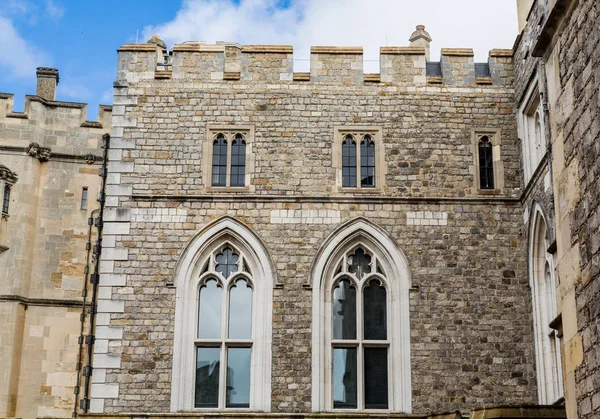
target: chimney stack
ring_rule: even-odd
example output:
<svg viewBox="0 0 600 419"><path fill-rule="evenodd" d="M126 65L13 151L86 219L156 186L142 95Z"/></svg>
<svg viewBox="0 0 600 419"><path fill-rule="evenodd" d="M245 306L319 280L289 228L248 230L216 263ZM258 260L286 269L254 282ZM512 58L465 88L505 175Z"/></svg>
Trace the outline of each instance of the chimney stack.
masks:
<svg viewBox="0 0 600 419"><path fill-rule="evenodd" d="M55 101L56 97L56 86L58 85L59 79L58 69L52 68L38 67L36 72L37 78L37 83L36 94L37 96L49 101Z"/></svg>
<svg viewBox="0 0 600 419"><path fill-rule="evenodd" d="M415 30L412 34L409 39L411 47L425 47L425 53L426 61L430 61L430 43L432 39L428 32L424 30L426 29L424 25L417 25Z"/></svg>

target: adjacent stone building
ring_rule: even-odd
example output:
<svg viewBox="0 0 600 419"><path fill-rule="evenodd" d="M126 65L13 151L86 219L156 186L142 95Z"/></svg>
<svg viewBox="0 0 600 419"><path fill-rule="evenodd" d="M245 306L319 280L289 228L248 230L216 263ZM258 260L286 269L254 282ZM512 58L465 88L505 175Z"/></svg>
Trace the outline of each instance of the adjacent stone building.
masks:
<svg viewBox="0 0 600 419"><path fill-rule="evenodd" d="M98 122L86 121L87 104L55 101L55 91L59 78L57 69L38 68L37 95L25 97L25 112L13 112L13 95L0 93L0 195L3 204L0 222L0 364L0 417L34 418L39 417L70 417L74 407L74 389L76 385L82 293L87 253L88 229L88 216L98 205L95 198L99 190L99 147L102 134L110 131L110 106L100 106Z"/></svg>

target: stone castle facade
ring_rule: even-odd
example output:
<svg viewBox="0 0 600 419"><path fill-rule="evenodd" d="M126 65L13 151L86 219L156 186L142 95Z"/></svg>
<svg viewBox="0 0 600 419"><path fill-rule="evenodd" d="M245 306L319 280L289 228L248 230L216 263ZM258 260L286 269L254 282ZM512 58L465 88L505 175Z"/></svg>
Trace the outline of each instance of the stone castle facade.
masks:
<svg viewBox="0 0 600 419"><path fill-rule="evenodd" d="M52 124L39 144L52 150L43 163L14 146L14 138L30 141L23 124L33 118L4 114L1 142L10 192L10 206L2 233L6 248L0 264L32 261L15 252L47 249L44 272L30 273L26 281L38 284L3 296L0 307L8 313L11 368L2 373L10 383L0 400L6 417L69 416L68 404L93 417L163 417L169 414L259 416L424 416L450 411L480 417L596 417L600 408L597 359L598 243L599 82L597 37L577 38L577 34L598 32L598 6L592 1L539 1L519 6L522 33L511 50L491 50L487 63L474 63L472 49L442 49L440 62L429 61L429 34L419 25L407 47L381 47L379 75L362 73L362 47L312 47L310 73L293 73L293 50L289 46L183 43L169 51L157 36L145 44L126 44L120 48L113 106L99 123L81 122L56 134L59 104L45 94L46 70L41 70L37 96L29 99ZM78 208L76 191L84 186L101 197L101 260L89 283L92 309L79 316L83 283L89 213ZM28 208L24 175L33 161L57 191ZM64 134L70 147L62 173L50 171ZM92 179L77 173L98 174L100 137L108 128L106 169ZM23 249L21 227L28 222L36 244ZM33 210L37 218L13 213L16 204ZM56 293L39 314L29 310ZM84 348L94 353L75 366ZM89 164L76 156L99 155ZM77 346L76 335L94 336ZM76 397L65 393L79 383ZM40 399L38 387L49 392Z"/></svg>

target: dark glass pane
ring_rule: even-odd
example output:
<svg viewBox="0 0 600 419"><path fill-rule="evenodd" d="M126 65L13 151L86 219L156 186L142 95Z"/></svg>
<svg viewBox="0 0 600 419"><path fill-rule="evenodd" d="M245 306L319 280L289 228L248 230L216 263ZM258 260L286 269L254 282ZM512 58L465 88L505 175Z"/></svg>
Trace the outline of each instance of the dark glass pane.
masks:
<svg viewBox="0 0 600 419"><path fill-rule="evenodd" d="M194 406L197 408L218 408L219 380L220 348L215 348L199 347L197 351L195 390L195 401Z"/></svg>
<svg viewBox="0 0 600 419"><path fill-rule="evenodd" d="M333 348L333 400L334 408L357 408L357 348Z"/></svg>
<svg viewBox="0 0 600 419"><path fill-rule="evenodd" d="M251 348L228 348L227 353L227 378L226 407L245 408L249 408L250 392L250 368Z"/></svg>
<svg viewBox="0 0 600 419"><path fill-rule="evenodd" d="M198 321L198 338L217 339L221 337L221 318L222 296L222 289L217 286L217 280L208 280L205 285L200 290L199 300Z"/></svg>
<svg viewBox="0 0 600 419"><path fill-rule="evenodd" d="M349 134L345 139L342 145L342 187L356 187L356 144L353 139Z"/></svg>
<svg viewBox="0 0 600 419"><path fill-rule="evenodd" d="M380 284L379 280L371 280L365 288L363 292L364 298L364 340L383 340L387 339L387 316L386 291L384 287Z"/></svg>
<svg viewBox="0 0 600 419"><path fill-rule="evenodd" d="M344 279L333 289L333 339L356 339L356 289L350 285L350 281Z"/></svg>
<svg viewBox="0 0 600 419"><path fill-rule="evenodd" d="M365 251L361 248L357 248L353 255L348 256L348 272L355 274L358 279L360 279L367 273L371 272L370 262L371 264L371 256L365 253Z"/></svg>
<svg viewBox="0 0 600 419"><path fill-rule="evenodd" d="M222 252L216 255L216 271L221 273L224 278L229 278L230 274L238 271L238 265L237 265L239 257L231 248L225 248Z"/></svg>
<svg viewBox="0 0 600 419"><path fill-rule="evenodd" d="M487 136L483 136L478 145L479 160L480 172L479 174L480 178L480 189L494 189L493 159L492 145Z"/></svg>
<svg viewBox="0 0 600 419"><path fill-rule="evenodd" d="M252 336L252 289L245 280L238 280L230 290L230 304L229 309L230 313L229 320L229 338L234 339L250 339Z"/></svg>
<svg viewBox="0 0 600 419"><path fill-rule="evenodd" d="M211 182L212 186L226 186L227 153L227 142L222 134L219 134L213 143L212 170L212 177Z"/></svg>
<svg viewBox="0 0 600 419"><path fill-rule="evenodd" d="M238 134L232 144L232 156L231 169L230 186L245 186L245 155L246 143L242 135Z"/></svg>
<svg viewBox="0 0 600 419"><path fill-rule="evenodd" d="M370 136L366 135L361 143L361 187L375 187L375 145Z"/></svg>
<svg viewBox="0 0 600 419"><path fill-rule="evenodd" d="M364 374L365 396L365 409L388 409L388 369L387 348L364 348Z"/></svg>

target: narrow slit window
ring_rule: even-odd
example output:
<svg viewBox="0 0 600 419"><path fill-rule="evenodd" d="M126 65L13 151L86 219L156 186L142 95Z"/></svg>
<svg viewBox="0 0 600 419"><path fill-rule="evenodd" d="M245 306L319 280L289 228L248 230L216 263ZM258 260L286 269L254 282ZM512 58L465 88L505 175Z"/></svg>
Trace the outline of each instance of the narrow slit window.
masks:
<svg viewBox="0 0 600 419"><path fill-rule="evenodd" d="M245 185L245 172L246 150L246 143L244 138L241 134L237 134L232 142L231 157L231 163L230 186L235 187L240 187Z"/></svg>
<svg viewBox="0 0 600 419"><path fill-rule="evenodd" d="M11 189L10 185L5 185L3 197L2 212L2 214L7 215L8 215L9 210L10 196Z"/></svg>
<svg viewBox="0 0 600 419"><path fill-rule="evenodd" d="M480 171L479 175L480 181L480 189L494 189L494 170L493 165L492 144L490 141L488 136L482 136L478 144L479 166Z"/></svg>
<svg viewBox="0 0 600 419"><path fill-rule="evenodd" d="M87 187L83 187L82 189L81 204L81 210L87 210L88 196L88 189Z"/></svg>
<svg viewBox="0 0 600 419"><path fill-rule="evenodd" d="M375 144L370 135L365 135L361 143L361 151L360 149L361 156L360 160L361 160L360 168L361 172L361 187L370 188L375 188Z"/></svg>
<svg viewBox="0 0 600 419"><path fill-rule="evenodd" d="M356 187L357 185L356 143L351 135L347 135L342 145L342 187Z"/></svg>
<svg viewBox="0 0 600 419"><path fill-rule="evenodd" d="M212 177L212 186L226 186L227 162L227 141L223 134L219 134L213 142Z"/></svg>

